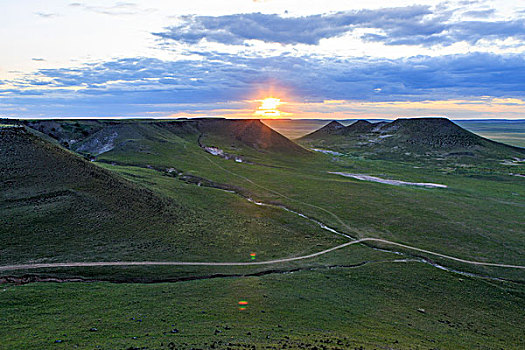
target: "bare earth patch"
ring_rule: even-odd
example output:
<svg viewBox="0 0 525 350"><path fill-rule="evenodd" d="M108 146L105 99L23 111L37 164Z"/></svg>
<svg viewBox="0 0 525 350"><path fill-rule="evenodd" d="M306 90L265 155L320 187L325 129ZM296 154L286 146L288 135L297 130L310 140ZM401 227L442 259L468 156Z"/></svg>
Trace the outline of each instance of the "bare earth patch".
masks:
<svg viewBox="0 0 525 350"><path fill-rule="evenodd" d="M404 182L406 181L396 180L384 179L377 177L368 175L360 174L355 174L339 172L328 172L331 174L339 175L365 181L369 181L398 186L404 185L411 186L418 186L432 188L447 188L447 186L442 184L428 183Z"/></svg>

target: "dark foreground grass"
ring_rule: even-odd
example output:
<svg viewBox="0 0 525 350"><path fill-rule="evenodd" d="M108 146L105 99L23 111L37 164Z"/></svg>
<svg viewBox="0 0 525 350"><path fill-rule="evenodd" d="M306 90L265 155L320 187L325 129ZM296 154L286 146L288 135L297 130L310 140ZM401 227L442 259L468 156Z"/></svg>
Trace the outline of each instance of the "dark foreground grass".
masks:
<svg viewBox="0 0 525 350"><path fill-rule="evenodd" d="M346 349L350 348L383 349L522 349L525 332L523 321L523 286L508 283L488 282L448 273L416 263L370 264L359 268L277 274L259 277L219 279L148 285L137 284L83 283L39 283L21 286L5 285L0 290L0 338L4 349L38 348L42 349L101 348L105 349L232 348L269 348ZM237 306L240 300L248 301L247 309L241 312Z"/></svg>

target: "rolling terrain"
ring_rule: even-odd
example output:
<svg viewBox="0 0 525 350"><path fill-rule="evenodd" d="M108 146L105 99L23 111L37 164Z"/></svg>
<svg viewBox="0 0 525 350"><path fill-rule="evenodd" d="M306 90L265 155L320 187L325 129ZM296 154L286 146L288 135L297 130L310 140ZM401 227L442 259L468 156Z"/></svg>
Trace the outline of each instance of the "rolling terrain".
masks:
<svg viewBox="0 0 525 350"><path fill-rule="evenodd" d="M503 163L521 150L488 141L446 122L435 130L435 121L425 121L415 126L406 121L377 125L361 122L349 128L336 123L297 144L258 121L194 119L167 121L28 121L21 127L1 128L0 150L2 194L1 205L4 215L2 265L37 264L35 269L0 269L0 337L13 347L28 345L39 348L78 347L139 348L247 348L260 347L320 349L364 348L517 349L523 345L525 330L519 321L523 316L525 276L522 267L524 251L524 190L521 163ZM387 179L446 184L445 188L398 186L343 177L333 172L372 175ZM374 147L357 145L363 134L379 136L389 133L380 149L389 157L366 156ZM389 155L396 142L404 153L426 146L423 156L398 158ZM179 265L132 265L125 262L183 262ZM471 152L475 155L447 156L447 162L434 161L435 157L457 152ZM337 153L329 154L307 150L314 146ZM247 300L247 310L239 311L237 302ZM110 267L96 262L115 262Z"/></svg>
<svg viewBox="0 0 525 350"><path fill-rule="evenodd" d="M443 118L418 118L416 119L400 119L390 122L381 122L373 123L363 120L359 120L347 126L335 121L299 139L299 143L316 147L323 147L340 151L360 153L368 157L406 159L426 157L441 158L465 158L473 160L480 159L521 158L525 157L525 150L521 148L510 146L481 137L464 129L447 119Z"/></svg>
<svg viewBox="0 0 525 350"><path fill-rule="evenodd" d="M451 119L454 123L467 130L483 137L499 142L514 146L525 147L525 120L521 119L515 120L496 119L486 120L470 119L466 120L462 119ZM287 137L293 140L297 139L313 132L325 126L329 121L325 119L269 119L262 121L267 125ZM357 121L355 119L348 119L344 120L335 120L345 126L347 126ZM375 123L383 121L390 121L385 119L367 119L370 123Z"/></svg>
<svg viewBox="0 0 525 350"><path fill-rule="evenodd" d="M0 174L2 186L2 226L0 233L4 243L1 256L2 262L110 260L141 260L178 257L187 259L204 258L224 259L244 257L251 244L255 244L261 252L268 251L270 256L281 257L280 253L286 254L309 251L311 245L328 246L333 241L315 234L315 226L306 223L306 227L292 214L273 209L255 207L244 199L233 197L227 192L214 190L211 194L204 194L186 177L176 178L177 170L167 167L140 165L135 173L127 172L128 180L118 173L101 167L63 148L56 143L23 127L1 128L0 155L3 165ZM126 142L132 151L143 154L136 144L168 143L171 150L184 141L164 130L155 135L156 126L138 127L135 136L146 129L147 134L137 142ZM279 243L290 246L282 250L274 248L273 233L279 237ZM170 184L169 193L159 189L155 182ZM146 179L150 188L136 183L140 179ZM309 240L300 241L306 232L312 233ZM119 154L123 146L118 144L113 152ZM201 243L197 248L193 243L196 239ZM165 141L171 135L171 142Z"/></svg>

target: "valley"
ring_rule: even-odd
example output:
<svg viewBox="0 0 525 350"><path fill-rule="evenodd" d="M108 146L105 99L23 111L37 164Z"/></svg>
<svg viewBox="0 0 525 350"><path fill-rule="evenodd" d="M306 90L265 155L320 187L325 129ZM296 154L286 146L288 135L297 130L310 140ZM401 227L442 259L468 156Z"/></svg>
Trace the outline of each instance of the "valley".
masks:
<svg viewBox="0 0 525 350"><path fill-rule="evenodd" d="M489 0L301 1L294 0L92 1L0 1L0 263L0 350L525 350L525 8L520 1Z"/></svg>
<svg viewBox="0 0 525 350"><path fill-rule="evenodd" d="M461 147L475 147L474 151L454 148L455 155L442 159L434 153L406 156L381 149L375 154L357 151L352 141L339 142L335 148L330 138L293 142L258 121L192 119L172 121L24 121L22 126L1 128L2 186L2 252L0 270L3 291L0 295L2 337L17 345L12 326L27 329L30 317L45 317L21 305L38 305L44 300L82 297L77 308L86 308L95 301L104 306L61 336L62 320L71 319L75 308L58 303L51 313L56 321L34 330L33 345L53 349L63 344L94 344L99 338L108 347L187 348L271 346L345 348L352 346L408 348L408 344L427 346L436 341L443 348L463 348L450 342L450 332L464 344L478 344L478 348L519 348L523 329L505 320L519 320L524 300L523 179L509 174L523 173L524 164L506 165L502 161L521 154L519 149L479 141L469 134ZM447 187L396 186L336 175L342 173L415 183L442 184ZM235 303L244 298L249 303L246 311L238 310ZM129 313L129 318L114 317L116 309ZM19 304L8 301L15 290ZM390 308L373 311L377 302ZM438 300L447 300L446 306L438 307ZM140 315L145 323L129 319ZM311 326L296 324L302 318ZM309 151L314 146L327 152Z"/></svg>

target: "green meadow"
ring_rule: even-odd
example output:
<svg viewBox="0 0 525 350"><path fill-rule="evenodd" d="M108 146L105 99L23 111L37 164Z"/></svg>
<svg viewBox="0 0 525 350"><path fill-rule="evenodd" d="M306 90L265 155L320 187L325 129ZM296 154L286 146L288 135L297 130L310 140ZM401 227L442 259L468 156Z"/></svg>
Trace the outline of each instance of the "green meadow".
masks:
<svg viewBox="0 0 525 350"><path fill-rule="evenodd" d="M517 349L523 347L523 289L512 284L486 281L447 273L418 263L377 263L355 268L304 271L288 274L275 274L259 277L228 278L172 283L147 284L73 283L38 283L20 286L4 285L0 293L0 334L4 344L14 348L38 348L42 349L75 348L141 349L198 348L245 349L249 348L334 349L376 349L381 348L404 349L492 349L496 348ZM238 310L239 300L249 301L246 310Z"/></svg>
<svg viewBox="0 0 525 350"><path fill-rule="evenodd" d="M357 238L373 237L463 259L523 266L525 223L525 184L523 163L505 163L506 158L435 158L384 159L344 151L338 156L303 150L259 124L238 125L219 122L214 128L188 121L65 122L59 125L35 124L27 131L9 129L2 137L2 228L1 265L56 262L123 261L249 262L252 252L258 261L304 256L346 243L350 239L319 226L319 222L342 234ZM266 265L238 266L151 266L67 267L0 272L0 338L5 348L96 348L113 349L226 348L381 349L521 349L524 345L525 274L519 269L471 265L384 243L365 242L309 259ZM386 179L443 184L446 188L396 186L345 177L328 172L365 174ZM203 147L215 147L223 151L223 157L206 152ZM237 309L240 300L249 301L246 310Z"/></svg>

